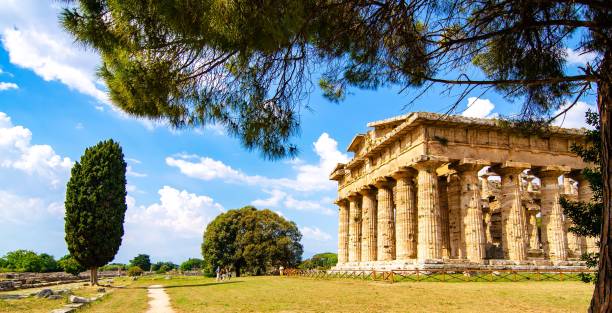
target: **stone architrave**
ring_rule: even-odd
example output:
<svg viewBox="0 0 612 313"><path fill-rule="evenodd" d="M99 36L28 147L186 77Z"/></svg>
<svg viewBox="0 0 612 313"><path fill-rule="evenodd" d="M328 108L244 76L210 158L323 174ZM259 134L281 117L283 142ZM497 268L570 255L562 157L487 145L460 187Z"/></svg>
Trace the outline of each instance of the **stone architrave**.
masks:
<svg viewBox="0 0 612 313"><path fill-rule="evenodd" d="M565 232L565 227L563 217L563 211L559 202L560 198L560 190L558 180L559 176L569 172L570 168L563 166L549 166L539 169L537 173L541 181L541 222L542 244L545 255L554 261L562 261L567 260L568 255L567 248L567 240Z"/></svg>
<svg viewBox="0 0 612 313"><path fill-rule="evenodd" d="M460 177L455 173L451 173L449 177L447 192L448 197L449 219L449 226L450 248L451 248L450 257L454 259L458 258L461 259L466 257L465 248L465 241L464 239L465 235L463 226L463 221L460 204L461 192Z"/></svg>
<svg viewBox="0 0 612 313"><path fill-rule="evenodd" d="M593 192L591 188L590 182L586 179L579 173L574 175L574 179L578 182L578 200L584 202L592 202ZM595 253L600 252L597 243L597 238L593 237L587 237L584 240L585 244L584 250L589 253Z"/></svg>
<svg viewBox="0 0 612 313"><path fill-rule="evenodd" d="M484 167L490 165L489 161L469 159L463 159L453 166L459 174L461 189L461 193L460 206L463 213L462 226L464 227L466 254L467 259L473 262L482 263L486 256L484 222L482 211L480 187L478 175L478 171Z"/></svg>
<svg viewBox="0 0 612 313"><path fill-rule="evenodd" d="M395 225L396 229L395 233L396 237L396 259L401 260L415 259L417 252L417 221L416 198L416 192L414 184L414 179L416 175L416 170L409 168L405 168L391 175L396 181L394 198L396 211Z"/></svg>
<svg viewBox="0 0 612 313"><path fill-rule="evenodd" d="M413 166L418 170L417 181L417 190L418 194L417 199L418 225L418 237L417 258L419 262L425 263L429 260L440 260L442 257L442 232L440 222L440 210L438 190L438 178L436 169L449 160L441 157L430 157L423 157Z"/></svg>
<svg viewBox="0 0 612 313"><path fill-rule="evenodd" d="M502 199L501 203L502 221L502 242L504 258L515 261L523 261L527 259L527 251L526 216L522 206L520 185L521 183L520 174L526 169L531 168L529 163L507 161L502 164L495 167L493 170L501 176Z"/></svg>
<svg viewBox="0 0 612 313"><path fill-rule="evenodd" d="M448 185L448 176L439 176L438 179L438 190L440 209L440 221L442 245L442 258L450 258L451 251L450 244L449 212Z"/></svg>
<svg viewBox="0 0 612 313"><path fill-rule="evenodd" d="M359 262L361 259L361 209L359 205L360 198L358 193L353 193L348 196L349 202L349 239L348 262Z"/></svg>
<svg viewBox="0 0 612 313"><path fill-rule="evenodd" d="M349 242L348 238L349 234L349 207L348 200L343 199L335 201L339 208L339 219L338 242L338 263L341 264L348 262L348 246Z"/></svg>
<svg viewBox="0 0 612 313"><path fill-rule="evenodd" d="M377 213L376 190L368 186L361 189L359 192L362 196L362 203L361 207L362 213L362 229L361 252L361 262L372 261L377 261Z"/></svg>
<svg viewBox="0 0 612 313"><path fill-rule="evenodd" d="M391 261L395 259L395 230L394 217L393 198L392 183L386 178L380 178L373 184L378 188L377 201L378 199L377 212L377 261Z"/></svg>

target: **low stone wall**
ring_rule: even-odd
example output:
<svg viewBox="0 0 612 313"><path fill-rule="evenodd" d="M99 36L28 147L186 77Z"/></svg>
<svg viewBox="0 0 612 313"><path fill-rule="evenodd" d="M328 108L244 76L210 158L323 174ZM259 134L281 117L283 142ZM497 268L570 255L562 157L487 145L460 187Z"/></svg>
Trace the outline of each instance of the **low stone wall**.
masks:
<svg viewBox="0 0 612 313"><path fill-rule="evenodd" d="M77 282L84 282L89 280L89 272L84 272L76 276L64 272L46 273L37 273L26 272L22 273L0 273L0 291L6 291L19 289L43 287L68 283ZM98 272L99 278L108 277L114 277L119 276L117 271Z"/></svg>

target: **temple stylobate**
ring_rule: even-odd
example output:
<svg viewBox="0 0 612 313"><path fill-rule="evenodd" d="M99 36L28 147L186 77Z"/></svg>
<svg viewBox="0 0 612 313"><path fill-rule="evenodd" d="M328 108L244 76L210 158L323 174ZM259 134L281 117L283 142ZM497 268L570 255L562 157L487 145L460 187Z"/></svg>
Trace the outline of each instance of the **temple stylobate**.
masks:
<svg viewBox="0 0 612 313"><path fill-rule="evenodd" d="M559 201L561 196L587 201L591 200L591 188L580 173L588 165L570 151L571 145L585 142L583 131L555 127L540 134L519 133L495 120L417 112L406 115L370 123L371 130L354 138L347 149L355 155L347 164L338 164L329 177L338 182L339 225L338 230L338 269L369 269L430 268L451 266L476 268L517 267L584 266L578 259L582 253L596 250L595 238L581 238L569 232L570 222L563 214Z"/></svg>

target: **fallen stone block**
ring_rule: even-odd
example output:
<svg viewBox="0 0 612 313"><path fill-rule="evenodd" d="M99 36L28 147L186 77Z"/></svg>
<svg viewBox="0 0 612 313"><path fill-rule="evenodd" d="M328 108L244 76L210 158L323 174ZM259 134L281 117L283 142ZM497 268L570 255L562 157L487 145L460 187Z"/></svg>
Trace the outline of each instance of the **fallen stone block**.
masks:
<svg viewBox="0 0 612 313"><path fill-rule="evenodd" d="M69 298L69 302L74 303L88 303L91 301L87 298L71 295Z"/></svg>
<svg viewBox="0 0 612 313"><path fill-rule="evenodd" d="M52 295L53 295L53 291L50 289L42 289L35 295L39 298L46 298Z"/></svg>
<svg viewBox="0 0 612 313"><path fill-rule="evenodd" d="M54 294L49 296L48 295L47 299L54 300L58 300L63 298L63 296L62 295Z"/></svg>
<svg viewBox="0 0 612 313"><path fill-rule="evenodd" d="M3 294L5 295L0 295L0 299L6 300L21 299L29 297L27 295L11 294Z"/></svg>
<svg viewBox="0 0 612 313"><path fill-rule="evenodd" d="M70 303L72 304L68 304L64 305L64 307L77 309L85 305L84 303Z"/></svg>
<svg viewBox="0 0 612 313"><path fill-rule="evenodd" d="M75 311L75 309L73 308L68 308L64 307L66 308L61 308L52 310L50 313L70 313Z"/></svg>

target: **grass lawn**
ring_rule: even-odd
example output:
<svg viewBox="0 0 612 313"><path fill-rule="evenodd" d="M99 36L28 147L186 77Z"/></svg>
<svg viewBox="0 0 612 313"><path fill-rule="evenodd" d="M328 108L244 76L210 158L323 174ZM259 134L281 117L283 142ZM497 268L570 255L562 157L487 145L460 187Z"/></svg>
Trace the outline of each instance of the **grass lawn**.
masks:
<svg viewBox="0 0 612 313"><path fill-rule="evenodd" d="M125 289L115 289L101 301L90 305L79 312L145 312L147 308L147 286L155 284L164 285L174 309L179 313L192 312L479 312L584 312L588 306L592 291L592 285L576 282L514 282L474 283L403 282L394 284L348 279L322 280L293 277L256 277L234 278L230 282L216 283L214 279L198 277L175 277L168 281L161 276L142 277L136 282L115 279L115 285L128 284ZM53 307L48 306L51 300L30 299L25 300L0 300L0 312L46 312L61 305L62 299Z"/></svg>

